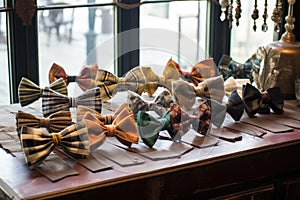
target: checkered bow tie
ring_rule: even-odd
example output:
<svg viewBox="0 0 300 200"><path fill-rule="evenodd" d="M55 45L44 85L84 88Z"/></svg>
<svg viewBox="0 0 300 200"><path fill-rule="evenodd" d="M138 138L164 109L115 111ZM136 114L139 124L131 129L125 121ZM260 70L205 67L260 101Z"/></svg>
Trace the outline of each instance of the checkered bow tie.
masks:
<svg viewBox="0 0 300 200"><path fill-rule="evenodd" d="M222 76L218 76L216 77L208 78L202 82L196 87L192 85L185 81L180 80L173 83L173 92L176 102L177 103L185 109L190 110L194 104L196 99L196 97L201 97L207 99L211 98L217 100L218 102L222 102L225 94L224 85L224 81Z"/></svg>
<svg viewBox="0 0 300 200"><path fill-rule="evenodd" d="M82 94L77 97L69 97L65 95L60 94L50 89L50 88L46 87L44 90L42 97L42 108L43 114L44 116L48 116L53 113L64 110L69 110L70 107L75 107L76 109L79 105L83 105L91 108L97 111L97 112L101 113L102 105L102 101L100 97L100 91L98 87L90 89L86 91Z"/></svg>
<svg viewBox="0 0 300 200"><path fill-rule="evenodd" d="M19 100L22 107L30 104L36 101L42 96L43 91L44 90L28 79L24 77L23 76L20 82L18 88ZM49 88L59 93L66 95L68 94L67 88L63 80L64 79L57 79L49 85Z"/></svg>
<svg viewBox="0 0 300 200"><path fill-rule="evenodd" d="M127 146L131 146L132 143L138 143L138 130L137 125L131 111L127 108L124 107L115 117L112 123L110 124L105 124L101 121L94 115L92 113L88 112L84 115L83 120L90 123L94 123L94 126L98 126L98 130L100 130L101 131L90 132L89 135L91 142L91 149L92 151L98 148L104 141L105 136L111 137L115 137L123 144Z"/></svg>
<svg viewBox="0 0 300 200"><path fill-rule="evenodd" d="M190 72L182 71L179 65L173 61L175 63L174 65L179 73L181 78L182 78L185 80L194 84L194 86L198 86L199 83L202 82L208 78L216 76L216 69L215 64L213 58L209 58L200 62L193 66Z"/></svg>
<svg viewBox="0 0 300 200"><path fill-rule="evenodd" d="M27 164L30 169L34 168L48 156L54 149L57 146L61 147L64 152L70 155L75 158L83 158L89 155L90 151L90 141L88 135L89 130L83 121L78 123L71 125L61 131L57 133L49 133L41 129L37 129L29 127L22 127L21 132L21 142Z"/></svg>
<svg viewBox="0 0 300 200"><path fill-rule="evenodd" d="M48 118L38 117L32 114L21 111L17 111L19 112L16 115L16 121L18 134L19 134L22 126L37 128L45 127L50 132L58 132L69 126L73 124L71 114L69 111L62 111L55 113L51 114Z"/></svg>

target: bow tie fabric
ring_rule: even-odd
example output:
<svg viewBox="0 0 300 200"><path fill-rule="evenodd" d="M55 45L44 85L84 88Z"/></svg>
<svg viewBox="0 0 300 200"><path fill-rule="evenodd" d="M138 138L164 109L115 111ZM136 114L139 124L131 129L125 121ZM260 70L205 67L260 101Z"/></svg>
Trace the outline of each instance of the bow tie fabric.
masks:
<svg viewBox="0 0 300 200"><path fill-rule="evenodd" d="M128 98L127 96L128 101L128 105L131 110L133 113L135 119L137 119L137 113L140 111L155 111L158 115L162 117L166 112L169 108L171 103L173 103L173 99L171 94L170 91L166 90L165 90L159 94L152 102L148 102L142 99L142 97L136 93L132 92L133 91L128 91Z"/></svg>
<svg viewBox="0 0 300 200"><path fill-rule="evenodd" d="M279 87L270 88L263 92L261 92L255 87L250 84L246 84L243 88L243 101L245 105L245 109L249 117L254 117L255 114L259 112L260 109L263 104L267 105L272 109L274 113L278 114L282 114L284 112L283 108L284 104L284 102L281 91Z"/></svg>
<svg viewBox="0 0 300 200"><path fill-rule="evenodd" d="M96 87L96 85L95 81L97 73L98 67L96 64L84 66L81 70L78 76L70 76L65 72L64 68L59 65L55 63L54 62L51 68L50 67L49 76L49 82L51 83L55 81L60 78L62 78L66 84L67 85L71 82L78 82L78 84L81 89L85 91L85 90Z"/></svg>
<svg viewBox="0 0 300 200"><path fill-rule="evenodd" d="M57 133L56 132L50 133L46 132L41 129L37 129L30 127L21 127L21 143L25 156L26 161L29 168L32 169L45 159L57 146L61 147L63 151L75 158L83 158L89 155L90 151L90 143L88 135L88 129L84 121L71 125L61 131Z"/></svg>
<svg viewBox="0 0 300 200"><path fill-rule="evenodd" d="M75 98L76 97L69 97L56 92L47 87L46 87L43 92L42 99L42 107L43 115L46 117L53 113L63 110L69 110L70 107L78 107L78 105L83 105L91 108L95 110L100 113L101 113L102 106L102 102L100 96L100 91L98 87L90 89L86 91L82 94Z"/></svg>
<svg viewBox="0 0 300 200"><path fill-rule="evenodd" d="M227 112L235 121L239 121L241 118L244 112L244 103L240 96L239 95L235 89L229 96L227 102L222 104L212 99L207 100L209 104L211 107L211 116L212 122L215 126L220 127L223 123L225 119L226 113Z"/></svg>
<svg viewBox="0 0 300 200"><path fill-rule="evenodd" d="M117 115L124 109L128 109L130 112L130 108L129 108L127 103L123 103L120 107L117 108L113 114L103 115L93 109L90 108L86 106L81 106L80 104L77 108L77 121L81 121L86 113L88 112L92 114L99 120L105 124L112 124L112 123Z"/></svg>
<svg viewBox="0 0 300 200"><path fill-rule="evenodd" d="M237 91L240 96L242 96L242 89L243 85L247 84L248 82L250 85L250 79L236 79L232 76L230 77L229 78L225 80L224 85L226 96L228 96L235 90Z"/></svg>
<svg viewBox="0 0 300 200"><path fill-rule="evenodd" d="M173 62L169 61L166 66L163 72L163 76L159 76L155 73L152 71L151 67L141 67L141 69L145 77L145 84L141 85L138 89L137 93L141 96L142 92L146 92L150 98L151 98L159 86L164 87L170 91L172 91L172 83L175 81L180 79L179 75Z"/></svg>
<svg viewBox="0 0 300 200"><path fill-rule="evenodd" d="M173 83L173 91L176 102L177 103L185 109L190 110L194 104L196 99L196 96L205 98L209 98L214 99L220 102L222 102L225 94L224 85L224 80L222 76L218 76L216 77L208 78L202 82L196 87L184 81L179 80Z"/></svg>
<svg viewBox="0 0 300 200"><path fill-rule="evenodd" d="M216 69L215 64L213 58L209 58L207 59L202 61L197 63L197 64L192 67L191 72L186 72L181 70L180 66L176 62L175 66L177 70L180 75L180 77L189 82L193 83L195 85L193 86L198 86L199 83L210 77L215 77L217 73L216 74Z"/></svg>
<svg viewBox="0 0 300 200"><path fill-rule="evenodd" d="M139 135L137 125L133 116L130 110L124 108L115 118L112 123L113 124L106 125L95 117L94 115L88 112L85 115L83 119L86 121L91 121L97 124L99 127L100 132L94 132L93 134L89 134L89 136L91 140L91 149L92 151L98 148L103 142L103 135L110 137L115 137L123 144L127 146L131 146L132 143L138 143L138 139Z"/></svg>
<svg viewBox="0 0 300 200"><path fill-rule="evenodd" d="M16 119L17 131L19 135L20 133L21 127L24 126L30 127L37 128L45 127L49 132L58 132L69 126L73 124L71 114L69 111L61 111L50 115L48 118L38 117L32 114L21 111L17 111L19 112L16 115Z"/></svg>
<svg viewBox="0 0 300 200"><path fill-rule="evenodd" d="M44 90L28 79L24 77L23 76L19 84L18 90L19 100L22 107L30 104L36 101L42 96L43 91ZM68 93L67 88L63 80L64 79L57 79L49 85L50 88L55 91L62 94L67 95Z"/></svg>

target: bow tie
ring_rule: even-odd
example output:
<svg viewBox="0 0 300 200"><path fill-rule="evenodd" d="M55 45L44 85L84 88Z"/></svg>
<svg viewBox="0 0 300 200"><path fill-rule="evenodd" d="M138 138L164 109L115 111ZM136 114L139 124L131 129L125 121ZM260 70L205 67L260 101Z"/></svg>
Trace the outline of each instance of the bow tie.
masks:
<svg viewBox="0 0 300 200"><path fill-rule="evenodd" d="M161 77L152 71L151 67L141 67L141 69L145 77L145 84L142 84L138 89L137 93L141 95L143 91L144 92L148 93L149 98L150 96L151 98L159 86L164 87L170 91L172 91L172 83L180 78L175 66L172 62L169 61L166 66L163 72L163 76Z"/></svg>
<svg viewBox="0 0 300 200"><path fill-rule="evenodd" d="M254 116L259 110L263 104L267 105L272 109L274 113L278 114L282 114L283 112L284 101L282 95L281 91L279 87L270 88L263 92L262 93L256 88L250 84L246 84L243 88L243 100L245 105L245 109L249 117L254 117Z"/></svg>
<svg viewBox="0 0 300 200"><path fill-rule="evenodd" d="M21 127L21 142L27 164L30 169L34 168L37 165L47 157L53 150L56 146L60 146L64 152L76 158L82 158L88 156L90 152L89 149L90 143L88 135L88 128L84 122L80 122L69 126L61 131L57 133L49 133L41 129L37 129L29 127Z"/></svg>
<svg viewBox="0 0 300 200"><path fill-rule="evenodd" d="M180 75L180 77L189 82L193 83L195 85L193 86L198 86L199 83L210 77L215 77L216 75L216 71L215 64L213 58L208 58L210 59L207 59L197 63L196 65L192 67L191 72L186 72L182 71L179 65L173 61L176 68Z"/></svg>
<svg viewBox="0 0 300 200"><path fill-rule="evenodd" d="M180 81L180 80L173 83L173 91L176 102L177 103L185 109L190 110L192 106L193 106L195 102L196 96L205 98L209 98L214 99L220 102L222 102L223 98L225 94L224 87L224 81L222 76L218 76L216 77L208 78L202 82L196 87L184 81Z"/></svg>
<svg viewBox="0 0 300 200"><path fill-rule="evenodd" d="M102 103L100 96L100 91L98 87L96 88L90 89L86 91L82 94L75 98L73 97L69 97L56 92L47 87L46 87L43 92L42 99L42 106L43 116L47 116L53 113L63 110L69 110L70 107L78 107L78 105L83 105L91 108L101 113Z"/></svg>
<svg viewBox="0 0 300 200"><path fill-rule="evenodd" d="M49 76L49 82L51 83L55 81L60 78L62 78L66 84L67 85L71 82L78 82L79 87L83 90L85 91L85 90L96 87L95 79L97 74L98 67L99 66L95 64L93 65L88 65L83 67L80 72L78 76L70 76L65 72L64 68L59 65L55 63L54 62L51 68L50 67Z"/></svg>
<svg viewBox="0 0 300 200"><path fill-rule="evenodd" d="M162 117L166 112L168 108L169 108L171 103L173 103L173 99L171 93L169 92L171 91L165 90L159 94L153 101L154 102L148 102L142 99L140 95L131 91L128 91L128 95L127 100L128 98L128 105L129 107L133 113L135 119L137 119L137 113L140 111L155 111L158 115Z"/></svg>
<svg viewBox="0 0 300 200"><path fill-rule="evenodd" d="M235 121L239 121L241 118L243 114L244 110L244 105L243 101L239 95L238 94L236 90L234 90L229 96L227 101L224 105L222 102L222 104L212 99L209 99L207 100L209 104L211 107L211 116L212 122L215 126L220 127L223 123L226 115L226 111Z"/></svg>
<svg viewBox="0 0 300 200"><path fill-rule="evenodd" d="M44 90L28 79L23 77L22 78L20 82L18 88L19 100L22 107L30 104L34 102L39 99L42 95L43 91ZM59 93L66 95L68 94L67 88L63 80L61 79L57 79L57 80L51 83L49 87L53 90Z"/></svg>
<svg viewBox="0 0 300 200"><path fill-rule="evenodd" d="M113 114L103 115L93 109L92 109L88 107L79 105L77 108L77 121L81 121L86 113L88 112L95 116L96 118L105 124L112 124L112 123L117 115L124 109L126 109L130 110L127 103L123 103L120 107L118 107Z"/></svg>
<svg viewBox="0 0 300 200"><path fill-rule="evenodd" d="M233 61L231 57L227 55L224 54L221 58L219 62L218 67L223 76L225 80L231 76L232 76L235 78L246 78L251 80L252 82L252 70L255 64L256 65L260 65L260 63L262 59L257 58L255 54L244 63L244 64Z"/></svg>
<svg viewBox="0 0 300 200"><path fill-rule="evenodd" d="M242 96L242 86L248 83L250 83L250 79L235 79L235 78L231 76L232 77L229 77L226 81L225 79L224 85L226 96L229 96L234 90L238 90L237 91L240 96Z"/></svg>
<svg viewBox="0 0 300 200"><path fill-rule="evenodd" d="M50 132L57 132L73 124L71 116L71 113L68 111L63 111L55 113L46 118L41 117L41 118L35 116L35 115L21 111L18 111L17 116L16 114L17 131L19 135L22 126L37 128L45 127Z"/></svg>
<svg viewBox="0 0 300 200"><path fill-rule="evenodd" d="M86 121L91 121L97 124L99 127L101 131L99 132L94 132L93 134L89 134L89 136L91 140L91 149L92 151L98 148L103 142L103 138L105 135L109 137L115 137L123 144L127 146L131 146L132 143L138 143L138 130L137 125L133 116L130 110L129 110L125 108L117 115L116 115L111 125L105 125L104 123L97 119L97 117L92 114L88 112L87 112L83 118Z"/></svg>

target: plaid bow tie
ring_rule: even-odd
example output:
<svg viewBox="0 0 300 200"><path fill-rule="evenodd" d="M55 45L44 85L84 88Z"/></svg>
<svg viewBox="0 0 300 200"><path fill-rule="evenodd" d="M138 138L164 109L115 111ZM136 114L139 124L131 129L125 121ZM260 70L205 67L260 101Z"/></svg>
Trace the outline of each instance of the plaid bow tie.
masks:
<svg viewBox="0 0 300 200"><path fill-rule="evenodd" d="M154 102L148 102L142 99L142 97L136 93L132 92L133 91L128 91L128 98L127 96L128 101L128 105L129 107L132 111L135 119L137 119L137 113L140 111L155 111L159 116L163 116L169 108L171 103L173 103L173 99L171 93L167 90L165 90L159 94L153 101Z"/></svg>
<svg viewBox="0 0 300 200"><path fill-rule="evenodd" d="M226 96L229 96L234 90L238 90L237 91L240 96L242 96L242 86L248 83L250 83L250 79L236 79L233 76L229 77L226 81L225 79L224 85Z"/></svg>
<svg viewBox="0 0 300 200"><path fill-rule="evenodd" d="M227 112L235 121L239 121L241 118L244 112L244 105L243 101L235 89L229 96L227 102L222 104L212 99L207 100L209 104L211 107L211 115L212 122L215 126L220 127L223 123Z"/></svg>
<svg viewBox="0 0 300 200"><path fill-rule="evenodd" d="M51 68L50 67L49 76L49 82L51 83L55 81L60 78L62 78L66 84L67 85L71 82L78 82L79 87L83 90L85 91L91 88L97 87L96 86L95 80L97 75L98 65L94 64L95 65L88 65L83 67L80 72L78 76L70 76L65 72L64 68L59 65L55 63L54 62Z"/></svg>
<svg viewBox="0 0 300 200"><path fill-rule="evenodd" d="M208 78L202 82L196 87L190 84L185 81L180 81L180 80L173 83L173 91L176 102L177 103L185 109L189 111L194 104L196 99L196 96L205 98L209 98L214 99L220 102L222 102L223 98L225 94L224 85L224 81L222 76L218 76L216 77Z"/></svg>
<svg viewBox="0 0 300 200"><path fill-rule="evenodd" d="M42 99L42 104L43 116L47 116L53 113L63 110L69 110L70 107L78 107L78 105L83 105L91 108L97 111L97 112L101 112L102 104L102 102L100 96L100 91L98 87L97 88L89 89L79 96L75 98L60 94L54 91L47 87L46 87L43 92Z"/></svg>
<svg viewBox="0 0 300 200"><path fill-rule="evenodd" d="M151 67L141 67L141 69L145 77L145 84L141 85L138 89L137 93L141 95L143 91L144 92L148 93L148 96L152 97L155 92L159 86L164 87L170 91L172 91L172 83L180 78L175 66L172 62L168 62L163 72L163 76L161 77L152 71Z"/></svg>
<svg viewBox="0 0 300 200"><path fill-rule="evenodd" d="M89 135L91 142L91 149L92 151L96 149L102 144L104 140L103 138L106 136L111 137L115 137L123 144L127 146L131 146L132 143L138 143L138 129L134 118L130 110L129 110L125 108L117 115L116 115L111 125L105 125L104 123L97 119L97 117L93 115L94 114L88 112L84 115L83 119L88 122L89 121L96 123L99 127L100 132L89 133Z"/></svg>
<svg viewBox="0 0 300 200"><path fill-rule="evenodd" d="M19 100L22 107L30 104L34 102L39 99L42 95L43 91L44 90L28 79L24 77L23 76L20 82L18 88ZM64 79L57 79L57 80L51 83L49 87L53 90L59 93L66 95L68 94L67 88L63 80Z"/></svg>
<svg viewBox="0 0 300 200"><path fill-rule="evenodd" d="M219 70L223 76L225 80L232 76L235 78L245 78L250 79L251 83L253 81L252 72L255 65L260 66L262 59L258 58L255 53L254 55L253 55L244 63L243 64L235 61L229 56L224 54L221 58L218 65Z"/></svg>
<svg viewBox="0 0 300 200"><path fill-rule="evenodd" d="M89 149L90 143L88 135L88 129L83 121L70 126L57 133L50 133L46 132L41 129L37 129L29 127L21 127L21 142L27 164L30 169L34 168L37 165L47 157L53 150L56 146L60 146L64 152L76 158L82 158L88 156L90 152Z"/></svg>
<svg viewBox="0 0 300 200"><path fill-rule="evenodd" d="M198 86L199 83L204 81L206 79L211 77L215 77L217 75L216 70L215 64L213 58L209 58L198 63L194 66L192 67L191 72L186 72L182 71L179 65L173 61L175 63L174 65L179 73L181 78L182 78L185 80L194 84L194 86Z"/></svg>
<svg viewBox="0 0 300 200"><path fill-rule="evenodd" d="M275 114L281 114L285 111L283 110L284 102L283 97L281 91L279 87L270 88L263 92L261 92L255 87L248 83L243 87L243 100L245 107L245 109L249 117L254 117L255 114L259 112L262 107L262 105L267 105L267 109L271 108ZM266 114L266 111L262 112Z"/></svg>
<svg viewBox="0 0 300 200"><path fill-rule="evenodd" d="M73 124L71 116L71 113L68 111L62 111L55 113L51 115L47 118L40 117L36 117L35 115L21 111L18 111L17 116L16 114L17 131L19 135L20 133L21 127L24 126L36 128L46 127L49 132L58 132L69 126Z"/></svg>
<svg viewBox="0 0 300 200"><path fill-rule="evenodd" d="M77 108L77 121L81 121L86 113L88 112L92 114L99 120L105 124L112 124L112 123L117 115L125 108L129 110L130 110L127 103L123 103L120 107L118 107L113 114L103 115L93 109L92 109L88 107L79 105Z"/></svg>

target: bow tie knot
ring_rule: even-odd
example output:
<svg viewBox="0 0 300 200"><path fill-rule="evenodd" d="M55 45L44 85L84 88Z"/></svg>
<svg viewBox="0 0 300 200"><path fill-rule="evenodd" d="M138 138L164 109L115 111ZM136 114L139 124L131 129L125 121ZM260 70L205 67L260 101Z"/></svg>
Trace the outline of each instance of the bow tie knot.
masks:
<svg viewBox="0 0 300 200"><path fill-rule="evenodd" d="M109 125L106 125L107 131L107 135L108 137L112 137L116 135L116 126L111 124L107 124Z"/></svg>
<svg viewBox="0 0 300 200"><path fill-rule="evenodd" d="M40 126L43 127L47 128L49 131L50 127L50 122L51 122L50 118L39 118L40 122Z"/></svg>
<svg viewBox="0 0 300 200"><path fill-rule="evenodd" d="M69 107L74 108L76 108L78 104L77 98L71 97L69 97Z"/></svg>
<svg viewBox="0 0 300 200"><path fill-rule="evenodd" d="M61 134L57 133L52 133L50 134L52 137L52 139L55 146L61 146Z"/></svg>

